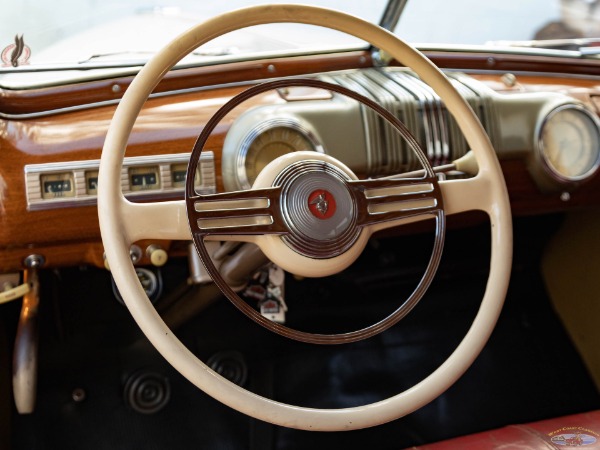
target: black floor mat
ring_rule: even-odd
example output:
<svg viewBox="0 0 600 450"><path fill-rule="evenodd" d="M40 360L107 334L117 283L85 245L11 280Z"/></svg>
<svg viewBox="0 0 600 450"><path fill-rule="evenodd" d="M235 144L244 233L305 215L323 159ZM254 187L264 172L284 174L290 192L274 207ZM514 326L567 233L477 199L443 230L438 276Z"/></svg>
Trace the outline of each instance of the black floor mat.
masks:
<svg viewBox="0 0 600 450"><path fill-rule="evenodd" d="M268 425L248 418L212 400L172 370L139 334L127 311L112 298L109 279L104 271L71 269L43 276L48 298L55 289L56 303L44 299L38 403L34 415L13 416L13 449L190 449L252 449L360 448L395 449L505 425L600 408L600 398L550 305L538 270L540 254L551 230L552 217L522 219L515 223L515 263L508 298L500 320L487 346L469 371L441 397L408 417L371 429L340 433L311 433ZM220 351L239 351L247 365L246 387L280 400L311 407L347 407L379 400L404 390L429 374L449 355L466 332L478 308L487 278L488 227L476 227L450 233L438 276L427 295L405 320L382 334L365 341L345 346L321 347L287 341L258 328L225 301L218 302L176 332L204 361ZM430 245L430 236L412 236L374 240L354 267L329 280L287 280L290 323L304 329L343 330L377 318L395 308L399 293L410 292L419 278L419 269L428 261L419 250ZM122 392L129 376L142 370L160 374L168 378L171 391L168 405L155 414L141 414L127 406ZM165 284L174 286L186 277L185 265L177 262L165 270ZM73 391L86 393L82 402L73 400Z"/></svg>

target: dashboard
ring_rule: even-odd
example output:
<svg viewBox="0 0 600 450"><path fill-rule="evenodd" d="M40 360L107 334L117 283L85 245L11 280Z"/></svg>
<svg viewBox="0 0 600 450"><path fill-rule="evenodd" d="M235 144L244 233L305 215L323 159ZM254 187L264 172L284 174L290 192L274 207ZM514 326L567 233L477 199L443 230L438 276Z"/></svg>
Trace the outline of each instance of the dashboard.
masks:
<svg viewBox="0 0 600 450"><path fill-rule="evenodd" d="M104 264L95 209L99 161L103 140L117 101L131 79L127 77L115 80L90 82L74 86L8 92L0 103L0 269L4 272L22 269L23 260L33 252L42 255L49 267L83 264ZM145 105L131 136L121 175L121 190L131 201L157 201L183 198L187 166L195 140L212 115L236 95L263 79L298 76L346 88L385 107L406 125L434 166L449 164L470 151L457 125L433 90L403 67L374 68L366 55L360 52L348 55L326 55L308 62L293 58L267 63L244 63L171 72ZM600 162L600 126L597 115L599 88L594 77L567 78L559 73L515 73L498 70L455 70L447 67L446 74L477 115L496 150L504 170L514 214L531 214L569 209L599 203L597 172ZM193 182L197 193L208 194L250 188L257 175L271 160L286 153L304 150L325 153L342 161L360 177L379 177L421 169L420 163L404 140L380 115L362 103L333 91L308 86L276 89L251 98L232 109L212 132L202 153ZM185 254L186 245L164 241L139 243L140 248L160 247L172 255ZM451 170L445 177L463 177L469 175ZM151 263L143 251L139 264ZM85 96L74 94L85 89Z"/></svg>

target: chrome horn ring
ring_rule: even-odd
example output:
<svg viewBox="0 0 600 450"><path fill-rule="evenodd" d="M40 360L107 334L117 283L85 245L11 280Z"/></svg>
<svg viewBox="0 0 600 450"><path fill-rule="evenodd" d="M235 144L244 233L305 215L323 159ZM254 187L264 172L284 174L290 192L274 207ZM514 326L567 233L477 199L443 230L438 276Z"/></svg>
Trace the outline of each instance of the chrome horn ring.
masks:
<svg viewBox="0 0 600 450"><path fill-rule="evenodd" d="M252 87L234 97L218 110L203 129L194 147L188 167L186 183L186 202L190 227L196 248L207 270L215 283L232 303L247 316L263 327L279 335L302 342L317 344L338 344L354 342L368 338L385 331L406 316L422 298L434 277L441 258L445 234L445 218L442 194L431 164L410 131L391 113L366 97L340 86L313 79L289 79L263 83ZM414 216L428 214L436 219L435 237L430 259L424 274L414 291L397 309L379 322L358 330L344 333L326 334L300 331L267 319L240 297L225 281L212 261L204 243L204 237L220 233L199 227L198 204L222 199L233 200L252 196L252 190L210 195L196 194L194 187L194 177L202 150L213 130L228 113L246 100L270 90L285 88L293 86L306 86L333 91L362 103L374 110L389 123L405 138L424 168L425 176L414 182L430 184L434 206L425 212L415 211ZM317 161L307 160L287 167L281 171L270 188L263 214L271 216L272 223L264 227L238 227L234 230L225 228L221 229L221 234L255 235L263 233L277 235L296 252L306 255L314 260L332 258L353 246L361 232L377 221L390 221L399 218L392 211L378 216L369 214L368 190L386 190L398 180L389 179L353 180L336 167ZM304 175L308 170L329 178L331 185L337 184L336 193L342 202L351 207L350 223L342 227L331 240L324 239L323 252L318 251L320 233L312 231L309 235L306 211L311 204L308 200L304 211L290 211L295 199L287 204L290 192L294 195L295 185ZM319 188L303 192L308 197L320 189ZM236 217L244 211L236 211Z"/></svg>

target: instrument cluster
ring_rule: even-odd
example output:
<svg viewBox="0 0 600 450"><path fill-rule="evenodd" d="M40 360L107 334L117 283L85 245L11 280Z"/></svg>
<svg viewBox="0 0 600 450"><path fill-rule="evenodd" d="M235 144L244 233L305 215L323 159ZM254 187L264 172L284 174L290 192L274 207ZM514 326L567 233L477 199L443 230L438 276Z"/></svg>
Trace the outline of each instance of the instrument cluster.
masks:
<svg viewBox="0 0 600 450"><path fill-rule="evenodd" d="M27 204L28 210L38 210L95 204L97 196L99 160L59 163L37 164L25 166L25 175ZM170 198L183 195L190 153L146 156L125 158L121 176L121 188L124 195L132 199L148 197L157 198ZM195 177L195 186L198 193L208 194L216 192L214 153L209 150L202 153Z"/></svg>

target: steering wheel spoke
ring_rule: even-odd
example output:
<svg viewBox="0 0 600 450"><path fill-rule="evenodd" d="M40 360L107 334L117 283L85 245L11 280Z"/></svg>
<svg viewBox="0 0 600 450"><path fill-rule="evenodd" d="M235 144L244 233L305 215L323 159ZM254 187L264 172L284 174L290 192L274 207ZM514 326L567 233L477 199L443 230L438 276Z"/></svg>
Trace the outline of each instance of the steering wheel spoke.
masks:
<svg viewBox="0 0 600 450"><path fill-rule="evenodd" d="M480 175L474 178L468 179L441 181L439 184L443 195L445 212L447 215L476 210L485 211L489 211L490 205L494 203L490 201L490 188L485 177Z"/></svg>
<svg viewBox="0 0 600 450"><path fill-rule="evenodd" d="M256 235L275 234L281 235L287 233L287 229L284 224L278 207L281 188L268 188L188 197L188 209L191 215L190 225L194 233L202 236L221 235L226 235L239 237Z"/></svg>
<svg viewBox="0 0 600 450"><path fill-rule="evenodd" d="M353 181L349 182L349 186L355 193L358 203L359 216L357 222L358 227L374 227L378 230L394 226L403 219L412 219L422 216L423 219L439 212L442 208L442 201L440 192L436 187L437 181L433 176L423 178L390 178Z"/></svg>
<svg viewBox="0 0 600 450"><path fill-rule="evenodd" d="M144 239L190 240L191 238L188 222L185 201L182 200L178 201L143 203L134 203L123 198L120 204L121 216L125 218L122 224L124 231L130 243Z"/></svg>

